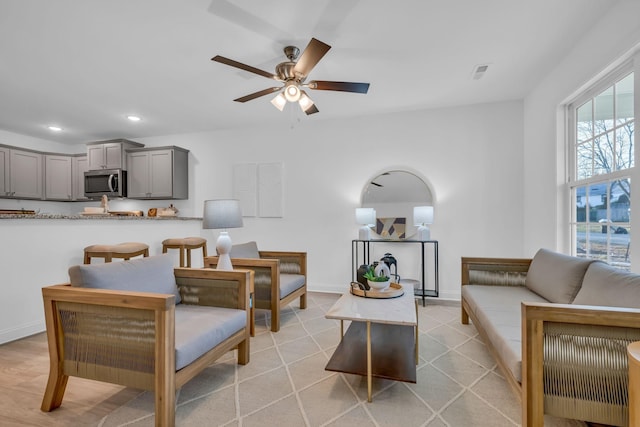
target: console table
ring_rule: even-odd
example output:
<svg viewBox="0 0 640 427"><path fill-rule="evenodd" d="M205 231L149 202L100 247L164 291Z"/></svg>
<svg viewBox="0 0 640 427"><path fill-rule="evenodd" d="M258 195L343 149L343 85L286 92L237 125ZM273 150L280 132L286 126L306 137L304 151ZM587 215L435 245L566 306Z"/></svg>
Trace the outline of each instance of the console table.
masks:
<svg viewBox="0 0 640 427"><path fill-rule="evenodd" d="M434 240L388 240L382 239L360 240L352 240L352 281L356 281L356 273L359 265L360 253L360 245L362 246L363 260L363 264L370 264L370 251L371 245L382 243L389 244L412 244L420 246L421 254L421 282L420 289L414 289L414 295L421 297L423 306L426 306L425 297L438 297L439 293L438 248L438 241ZM425 245L433 246L434 283L434 289L425 289L426 277L426 268L427 264L425 250Z"/></svg>

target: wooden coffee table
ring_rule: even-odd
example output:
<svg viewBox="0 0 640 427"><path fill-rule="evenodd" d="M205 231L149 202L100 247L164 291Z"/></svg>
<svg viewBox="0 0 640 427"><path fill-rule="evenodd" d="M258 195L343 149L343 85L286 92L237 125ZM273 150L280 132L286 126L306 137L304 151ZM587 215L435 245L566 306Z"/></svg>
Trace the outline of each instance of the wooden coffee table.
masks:
<svg viewBox="0 0 640 427"><path fill-rule="evenodd" d="M401 297L385 299L366 298L345 293L324 316L329 319L337 319L341 321L341 341L325 368L326 370L358 375L367 376L368 402L372 402L372 377L382 378L406 382L416 383L416 366L418 359L418 336L417 305L412 288L408 288ZM348 331L344 332L344 320L351 321Z"/></svg>

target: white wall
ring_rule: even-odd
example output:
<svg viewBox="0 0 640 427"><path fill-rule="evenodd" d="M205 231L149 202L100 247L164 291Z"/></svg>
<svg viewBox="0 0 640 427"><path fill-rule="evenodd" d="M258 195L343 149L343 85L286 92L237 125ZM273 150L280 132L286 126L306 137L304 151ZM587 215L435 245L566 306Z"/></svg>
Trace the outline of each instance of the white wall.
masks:
<svg viewBox="0 0 640 427"><path fill-rule="evenodd" d="M401 168L414 172L428 180L434 193L436 220L432 227L432 238L440 241L440 289L442 298L460 298L460 256L521 256L523 223L522 196L522 102L507 102L446 109L398 113L381 116L335 121L304 120L292 130L285 120L270 128L235 130L140 139L147 146L177 145L189 149L192 167L189 202L176 204L186 214L200 215L204 199L232 197L232 164L239 163L282 162L284 166L284 218L245 218L245 227L229 231L235 243L255 239L263 250L302 250L308 252L309 286L314 290L345 291L351 278L351 240L357 238L358 228L354 216L363 188L370 179L386 169ZM399 257L400 274L417 277L417 264L411 267ZM378 259L386 250L396 254L401 249L392 246L375 253L373 259Z"/></svg>
<svg viewBox="0 0 640 427"><path fill-rule="evenodd" d="M610 10L539 85L524 100L524 191L523 196L524 218L524 243L523 252L525 256L532 256L539 248L544 247L569 253L568 231L565 223L569 206L563 190L566 175L563 133L563 118L560 107L582 88L617 62L640 42L640 1L622 1ZM632 260L632 269L638 272L638 260Z"/></svg>

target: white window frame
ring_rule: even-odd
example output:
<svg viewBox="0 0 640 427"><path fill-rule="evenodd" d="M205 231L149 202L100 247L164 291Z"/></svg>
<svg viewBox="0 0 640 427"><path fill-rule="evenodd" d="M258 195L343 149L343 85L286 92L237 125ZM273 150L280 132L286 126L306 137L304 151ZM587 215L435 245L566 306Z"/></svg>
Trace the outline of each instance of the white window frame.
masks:
<svg viewBox="0 0 640 427"><path fill-rule="evenodd" d="M576 203L574 190L580 187L611 182L620 179L630 179L632 184L631 197L631 207L633 203L634 194L640 198L640 192L632 190L640 181L633 178L638 174L637 169L639 155L636 143L635 130L637 130L640 101L640 66L639 55L635 55L635 58L630 59L602 78L596 83L581 93L565 106L566 132L567 176L567 199L569 203L569 222L570 246L572 255L578 255L576 230L578 223L576 216ZM609 173L595 175L582 179L576 179L577 175L576 113L578 107L593 99L603 91L613 86L620 80L632 72L634 73L634 167L622 170L616 170ZM639 237L633 238L634 228L631 221L627 224L620 224L631 227L630 246L640 237L640 232L636 231L635 235ZM607 233L607 261L610 261L610 235ZM607 203L607 218L609 218L610 207ZM629 266L620 266L624 268L633 267L630 259ZM589 216L587 208L587 224L593 224L588 221ZM628 251L631 259L632 251Z"/></svg>

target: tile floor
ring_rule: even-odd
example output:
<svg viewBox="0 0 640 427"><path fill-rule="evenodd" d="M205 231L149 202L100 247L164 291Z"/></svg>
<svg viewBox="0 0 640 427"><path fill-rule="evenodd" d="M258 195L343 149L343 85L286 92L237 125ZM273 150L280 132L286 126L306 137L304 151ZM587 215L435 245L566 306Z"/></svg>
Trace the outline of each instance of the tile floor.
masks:
<svg viewBox="0 0 640 427"><path fill-rule="evenodd" d="M339 322L323 318L339 295L310 293L307 310L300 310L296 301L283 312L281 331L272 334L268 327L268 311L258 311L256 334L251 343L251 362L244 366L237 365L231 353L184 386L179 394L176 421L177 426L276 426L281 427L296 426L400 426L457 427L480 426L495 427L520 425L520 405L472 325L460 325L460 307L434 304L419 308L419 361L416 384L374 379L372 404L367 402L366 377L324 371L324 367L339 341ZM145 391L127 404L117 409L101 421L100 427L153 425L153 395ZM582 423L547 417L544 424L549 426L582 426Z"/></svg>

